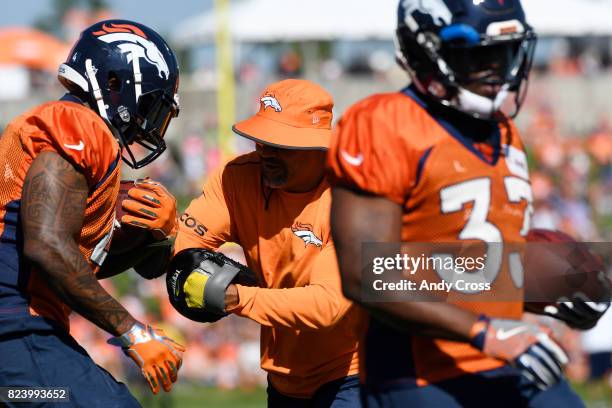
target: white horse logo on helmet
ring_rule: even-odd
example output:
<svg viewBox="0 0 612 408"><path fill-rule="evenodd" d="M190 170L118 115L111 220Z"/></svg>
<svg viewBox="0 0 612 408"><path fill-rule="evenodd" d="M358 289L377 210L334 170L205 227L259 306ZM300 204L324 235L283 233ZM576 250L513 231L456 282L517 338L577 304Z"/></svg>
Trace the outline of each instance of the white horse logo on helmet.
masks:
<svg viewBox="0 0 612 408"><path fill-rule="evenodd" d="M412 19L412 13L415 11L421 11L422 13L431 15L434 24L440 26L444 24L450 24L452 20L452 13L443 0L402 0L402 6L405 10L405 20ZM411 26L408 21L404 21L410 28Z"/></svg>
<svg viewBox="0 0 612 408"><path fill-rule="evenodd" d="M137 63L136 59L142 58L157 68L159 77L165 79L169 79L169 68L162 54L155 44L144 37L135 33L141 31L136 27L127 25L115 25L111 24L111 27L104 26L103 31L99 31L95 33L98 39L107 43L122 42L116 46L124 53L127 54L128 63Z"/></svg>
<svg viewBox="0 0 612 408"><path fill-rule="evenodd" d="M159 78L169 79L169 68L162 54L154 43L135 34L127 33L112 33L97 37L104 42L111 43L121 41L122 43L117 45L121 52L127 54L128 63L132 63L134 58L143 58L149 63L157 67Z"/></svg>

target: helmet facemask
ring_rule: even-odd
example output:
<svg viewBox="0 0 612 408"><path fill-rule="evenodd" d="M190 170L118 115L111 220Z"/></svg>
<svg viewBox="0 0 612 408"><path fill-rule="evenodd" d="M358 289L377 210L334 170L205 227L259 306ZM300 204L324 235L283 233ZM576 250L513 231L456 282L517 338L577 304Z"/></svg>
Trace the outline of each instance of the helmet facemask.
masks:
<svg viewBox="0 0 612 408"><path fill-rule="evenodd" d="M468 26L459 24L443 27L438 34L418 31L414 33L406 26L400 26L396 32L397 58L401 66L409 72L415 84L420 91L446 106L454 108L475 118L496 121L500 119L502 106L510 94L514 92L514 109L505 114L510 117L516 116L524 100L537 37L530 29L524 32L492 36L479 35Z"/></svg>
<svg viewBox="0 0 612 408"><path fill-rule="evenodd" d="M135 112L131 112L126 106L119 106L116 113L108 120L116 131L119 141L123 148L122 158L126 164L135 169L140 168L150 163L162 154L167 147L163 139L172 118L178 117L179 107L175 100L160 89L139 96ZM130 147L134 142L149 152L145 157L138 159Z"/></svg>

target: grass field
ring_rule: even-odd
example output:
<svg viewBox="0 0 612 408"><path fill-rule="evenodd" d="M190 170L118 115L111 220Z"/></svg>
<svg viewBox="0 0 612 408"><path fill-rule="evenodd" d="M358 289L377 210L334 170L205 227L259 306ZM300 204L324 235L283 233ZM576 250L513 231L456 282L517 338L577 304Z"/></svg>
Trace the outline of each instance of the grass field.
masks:
<svg viewBox="0 0 612 408"><path fill-rule="evenodd" d="M264 389L256 389L248 391L240 391L236 390L228 391L213 388L182 385L178 385L172 393L149 398L149 394L141 393L137 395L143 406L147 408L246 408L266 407L266 393ZM602 382L595 384L576 384L572 387L579 393L589 408L612 408L612 388L607 384Z"/></svg>
<svg viewBox="0 0 612 408"><path fill-rule="evenodd" d="M612 387L608 383L601 381L602 382L587 384L573 384L572 386L574 390L576 390L589 408L612 408Z"/></svg>
<svg viewBox="0 0 612 408"><path fill-rule="evenodd" d="M241 408L258 408L266 406L266 393L265 389L261 388L250 390L221 390L217 388L192 386L186 385L177 385L170 394L164 394L163 391L157 396L153 396L148 391L138 392L137 390L131 389L138 398L143 407L150 408Z"/></svg>

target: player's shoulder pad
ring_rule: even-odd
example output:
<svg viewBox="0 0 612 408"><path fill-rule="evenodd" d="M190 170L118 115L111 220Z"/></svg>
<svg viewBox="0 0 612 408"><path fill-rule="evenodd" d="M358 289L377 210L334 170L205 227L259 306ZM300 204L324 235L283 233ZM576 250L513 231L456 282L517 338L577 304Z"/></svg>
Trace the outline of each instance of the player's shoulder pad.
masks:
<svg viewBox="0 0 612 408"><path fill-rule="evenodd" d="M407 133L416 133L405 131L421 126L427 113L418 103L408 96L401 92L392 92L371 95L349 107L340 119L338 125L335 129L336 133L344 133L343 128L348 128L351 134L356 131L363 135L368 135L372 138L380 138L397 137L401 139L405 137Z"/></svg>
<svg viewBox="0 0 612 408"><path fill-rule="evenodd" d="M366 115L371 117L375 117L379 114L387 115L395 112L399 109L405 110L415 102L402 93L400 92L390 92L384 93L373 94L351 105L342 116L342 118L358 115Z"/></svg>
<svg viewBox="0 0 612 408"><path fill-rule="evenodd" d="M47 102L39 106L38 114L42 116L53 115L62 120L64 117L75 120L80 123L90 125L110 133L110 131L102 118L91 109L84 105L76 102L70 101L57 100Z"/></svg>
<svg viewBox="0 0 612 408"><path fill-rule="evenodd" d="M112 157L116 156L119 149L119 144L107 125L101 117L89 108L81 104L70 101L51 101L41 105L34 111L32 116L36 117L38 125L45 127L47 132L60 143L71 143L78 139L78 141L83 140L84 144L82 147L76 143L76 149L84 151L90 148L103 148L109 151Z"/></svg>

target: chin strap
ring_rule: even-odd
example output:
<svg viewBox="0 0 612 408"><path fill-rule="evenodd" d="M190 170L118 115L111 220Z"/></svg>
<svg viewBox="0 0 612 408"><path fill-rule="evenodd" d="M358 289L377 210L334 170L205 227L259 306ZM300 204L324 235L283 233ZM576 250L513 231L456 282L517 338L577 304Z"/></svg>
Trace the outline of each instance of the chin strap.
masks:
<svg viewBox="0 0 612 408"><path fill-rule="evenodd" d="M102 95L95 73L91 58L85 61L86 72L91 85L93 94L97 104L98 109L100 116L104 119L109 120L106 110L106 106L103 99Z"/></svg>
<svg viewBox="0 0 612 408"><path fill-rule="evenodd" d="M136 105L138 102L139 98L142 93L142 74L140 70L139 58L135 57L133 57L133 61L132 62L134 75L135 87L135 93Z"/></svg>

